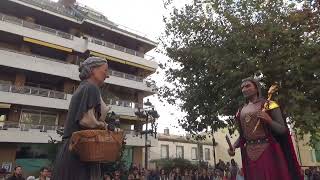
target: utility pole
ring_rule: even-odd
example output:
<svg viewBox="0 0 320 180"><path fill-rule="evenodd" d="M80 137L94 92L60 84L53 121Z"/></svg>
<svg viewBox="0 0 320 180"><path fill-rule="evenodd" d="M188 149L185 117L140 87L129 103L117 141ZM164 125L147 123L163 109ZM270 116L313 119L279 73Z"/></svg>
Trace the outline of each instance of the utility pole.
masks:
<svg viewBox="0 0 320 180"><path fill-rule="evenodd" d="M150 145L152 144L148 144L148 134L152 134L156 139L156 132L156 128L154 124L156 120L156 119L160 117L159 115L152 104L148 98L147 102L144 103L145 108L138 108L135 114L138 118L145 119L146 124L145 125L145 131L143 132L141 132L141 139L144 132L145 136L145 146L144 151L145 149L144 161L145 159L144 165L145 169L148 169L148 147L152 146ZM148 124L150 119L153 127L151 131L148 130Z"/></svg>
<svg viewBox="0 0 320 180"><path fill-rule="evenodd" d="M145 135L145 169L148 169L148 143L147 145L148 139L148 131L147 133L148 129L148 118L149 114L147 112L146 120Z"/></svg>

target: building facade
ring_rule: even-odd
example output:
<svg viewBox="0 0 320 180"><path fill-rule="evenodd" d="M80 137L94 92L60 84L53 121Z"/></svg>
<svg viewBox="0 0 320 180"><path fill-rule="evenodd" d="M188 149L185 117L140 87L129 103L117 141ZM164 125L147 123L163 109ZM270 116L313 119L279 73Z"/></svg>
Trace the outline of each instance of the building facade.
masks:
<svg viewBox="0 0 320 180"><path fill-rule="evenodd" d="M112 111L120 115L121 128L126 131L126 159L128 164L133 163L142 164L144 140L139 134L142 129L144 122L135 116L135 108L142 106L143 98L155 93L152 87L144 79L155 72L158 66L152 57L146 55L147 52L156 47L156 43L142 35L122 27L108 20L104 15L89 8L71 1L54 2L49 0L2 0L0 4L0 165L10 168L16 164L25 165L26 171L33 171L29 167L49 164L54 154L50 141L60 141L61 137L55 132L63 126L66 119L69 103L73 93L80 83L78 68L81 62L90 56L98 56L108 60L110 77L101 89L103 100L112 107ZM150 136L151 145L156 145L156 139Z"/></svg>
<svg viewBox="0 0 320 180"><path fill-rule="evenodd" d="M316 144L316 146L314 147L312 147L309 145L310 135L304 135L303 137L295 136L294 132L293 135L293 143L295 147L296 155L297 153L297 158L301 166L305 168L312 166L320 166L320 143Z"/></svg>
<svg viewBox="0 0 320 180"><path fill-rule="evenodd" d="M240 150L236 150L236 155L233 157L230 157L227 152L228 146L225 137L227 133L227 130L220 130L214 134L215 142L215 146L213 146L212 135L207 135L205 139L200 141L198 140L194 140L191 136L187 135L174 135L169 133L169 129L165 129L165 132L158 135L158 142L156 146L150 148L150 155L149 159L151 163L151 167L155 167L156 165L153 160L166 159L182 158L197 164L200 161L208 163L208 165L214 166L216 158L216 164L220 159L225 162L229 162L233 158L238 164L241 168L241 157ZM230 138L233 143L236 139L236 135Z"/></svg>

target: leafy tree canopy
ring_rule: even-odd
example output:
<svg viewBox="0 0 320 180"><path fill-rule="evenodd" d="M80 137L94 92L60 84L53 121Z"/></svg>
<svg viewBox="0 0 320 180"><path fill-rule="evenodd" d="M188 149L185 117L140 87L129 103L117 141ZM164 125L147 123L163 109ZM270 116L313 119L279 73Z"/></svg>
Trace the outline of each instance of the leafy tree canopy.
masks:
<svg viewBox="0 0 320 180"><path fill-rule="evenodd" d="M161 87L159 91L162 99L172 104L178 105L186 115L178 121L187 132L196 133L205 131L209 126L215 130L226 127L230 127L236 111L244 101L240 89L241 80L250 76L259 77L264 87L265 94L272 84L276 83L280 86L278 94L274 95L274 100L279 102L289 121L301 134L310 133L313 140L319 141L317 134L320 126L320 30L319 26L320 20L319 4L315 1L311 1L247 0L217 0L197 1L180 8L173 7L169 16L164 17L165 31L162 38L163 52L170 58L170 62L160 65L166 72L166 80L170 85Z"/></svg>

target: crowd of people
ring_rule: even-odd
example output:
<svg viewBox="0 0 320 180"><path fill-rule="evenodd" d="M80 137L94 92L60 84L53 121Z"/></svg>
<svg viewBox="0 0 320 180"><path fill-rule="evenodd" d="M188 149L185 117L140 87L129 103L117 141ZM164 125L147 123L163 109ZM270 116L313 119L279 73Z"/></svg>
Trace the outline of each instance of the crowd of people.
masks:
<svg viewBox="0 0 320 180"><path fill-rule="evenodd" d="M38 177L30 176L29 175L26 179L23 175L23 170L21 166L16 166L11 174L5 169L4 168L0 169L0 180L50 180L52 173L50 168L46 167L42 167L40 170Z"/></svg>
<svg viewBox="0 0 320 180"><path fill-rule="evenodd" d="M130 168L128 172L124 172L116 171L111 174L104 174L104 180L118 180L122 179L135 180L243 180L244 178L243 173L241 168L239 168L235 161L231 159L231 164L230 162L224 163L221 159L215 168L198 168L200 167L194 168L178 168L178 167L170 169L157 169L147 170L143 168L134 165Z"/></svg>
<svg viewBox="0 0 320 180"><path fill-rule="evenodd" d="M320 180L320 167L308 167L307 169L303 170L304 178L304 180Z"/></svg>
<svg viewBox="0 0 320 180"><path fill-rule="evenodd" d="M237 163L232 159L231 162L225 162L220 160L214 168L194 168L186 169L174 168L169 170L163 169L146 170L146 169L134 165L127 171L119 171L117 170L112 173L108 174L104 174L103 180L244 180L243 169L238 167ZM41 167L38 177L30 176L26 177L26 179L23 175L23 171L21 166L16 166L14 169L12 174L8 173L4 168L0 169L0 180L50 180L52 172L50 168L46 167ZM304 180L320 180L320 167L309 167L303 170Z"/></svg>

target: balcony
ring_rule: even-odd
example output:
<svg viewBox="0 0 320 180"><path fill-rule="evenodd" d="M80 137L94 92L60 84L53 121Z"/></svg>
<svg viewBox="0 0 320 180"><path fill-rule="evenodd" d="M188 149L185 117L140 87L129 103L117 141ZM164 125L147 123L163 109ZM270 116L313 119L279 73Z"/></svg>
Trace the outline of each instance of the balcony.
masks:
<svg viewBox="0 0 320 180"><path fill-rule="evenodd" d="M135 109L139 107L141 107L142 106L138 103L124 100L108 99L108 103L107 101L106 104L111 105L111 111L113 111L117 114L127 116L135 117Z"/></svg>
<svg viewBox="0 0 320 180"><path fill-rule="evenodd" d="M42 26L37 24L22 20L13 16L11 16L5 15L0 13L0 20L6 22L8 22L14 24L31 29L36 30L42 32L48 33L53 35L67 39L73 40L74 36L70 34L60 31L48 27Z"/></svg>
<svg viewBox="0 0 320 180"><path fill-rule="evenodd" d="M81 23L87 19L97 22L111 28L111 29L115 29L120 31L123 33L125 33L137 38L140 38L153 44L155 44L155 43L149 40L145 34L122 25L117 24L113 22L112 22L102 14L91 9L82 4L78 3L73 7L75 10L68 8L67 8L60 4L49 0L19 0L19 1L39 7L42 9L46 9L53 12L66 16L75 20Z"/></svg>
<svg viewBox="0 0 320 180"><path fill-rule="evenodd" d="M118 77L126 79L135 81L139 82L143 82L143 79L145 78L138 76L137 76L130 74L125 73L113 70L110 69L109 71L109 75L112 76Z"/></svg>
<svg viewBox="0 0 320 180"><path fill-rule="evenodd" d="M56 133L56 130L60 129L62 127L56 126L51 126L36 124L28 124L16 122L4 121L5 122L0 122L0 142L9 142L30 143L47 143L51 140L62 141L61 136Z"/></svg>
<svg viewBox="0 0 320 180"><path fill-rule="evenodd" d="M38 96L50 98L53 98L65 100L67 99L67 94L63 92L39 88L27 86L18 86L7 84L0 84L0 91L5 92L9 92L23 94Z"/></svg>
<svg viewBox="0 0 320 180"><path fill-rule="evenodd" d="M126 141L126 145L131 146L145 146L145 135L141 135L139 132L132 130L124 130L125 134ZM155 146L157 146L157 140L154 136L148 135L148 144L154 147Z"/></svg>
<svg viewBox="0 0 320 180"><path fill-rule="evenodd" d="M15 68L47 74L49 74L61 77L69 78L80 82L78 69L78 65L70 64L60 60L45 57L23 52L1 48L0 49L0 65ZM136 89L143 91L150 92L148 93L153 93L152 88L147 86L142 77L132 75L112 70L110 70L110 77L104 82L111 84Z"/></svg>
<svg viewBox="0 0 320 180"><path fill-rule="evenodd" d="M34 5L43 9L46 9L60 14L65 15L72 18L77 19L79 19L76 15L75 11L73 11L64 7L64 6L58 3L48 0L19 0L21 1L30 4Z"/></svg>
<svg viewBox="0 0 320 180"><path fill-rule="evenodd" d="M12 104L17 104L33 106L50 108L67 110L71 99L71 95L56 91L45 89L26 86L16 86L8 84L0 84L0 102Z"/></svg>
<svg viewBox="0 0 320 180"><path fill-rule="evenodd" d="M74 50L80 52L84 52L87 50L91 50L103 54L130 62L139 66L137 67L144 67L149 70L155 71L159 64L153 61L154 57L143 54L131 49L126 48L112 43L97 39L93 37L87 36L87 40L73 36L73 35L57 30L22 20L18 18L0 13L0 30L11 33L41 41L51 43L51 47L63 50L70 51ZM89 40L89 43L85 42ZM101 48L102 45L105 48Z"/></svg>
<svg viewBox="0 0 320 180"><path fill-rule="evenodd" d="M140 52L130 49L117 45L113 43L102 40L86 35L90 42L103 46L117 50L122 52L136 56L147 59L148 60L154 60L154 57L150 56Z"/></svg>

